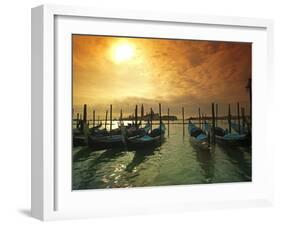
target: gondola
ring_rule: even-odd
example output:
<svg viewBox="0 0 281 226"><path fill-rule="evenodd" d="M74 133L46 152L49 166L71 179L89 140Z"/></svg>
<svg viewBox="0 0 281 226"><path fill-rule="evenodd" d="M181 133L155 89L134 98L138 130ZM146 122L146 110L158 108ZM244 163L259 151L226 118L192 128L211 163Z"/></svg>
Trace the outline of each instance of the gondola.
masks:
<svg viewBox="0 0 281 226"><path fill-rule="evenodd" d="M93 149L99 150L106 149L123 147L124 146L123 137L122 135L117 135L99 136L95 136L89 135L88 138L88 146L92 148Z"/></svg>
<svg viewBox="0 0 281 226"><path fill-rule="evenodd" d="M73 143L73 147L81 146L85 146L86 145L86 141L85 137L80 128L73 128L72 133L73 138L72 143Z"/></svg>
<svg viewBox="0 0 281 226"><path fill-rule="evenodd" d="M204 131L196 126L191 122L189 122L187 127L190 137L190 141L192 145L200 149L205 150L210 150L210 147L208 137Z"/></svg>
<svg viewBox="0 0 281 226"><path fill-rule="evenodd" d="M154 147L160 146L164 140L164 136L165 132L166 129L164 124L162 122L161 125L157 128L153 129L151 132L146 134L142 136L141 135L132 137L127 140L129 149L130 148L139 149L139 148Z"/></svg>
<svg viewBox="0 0 281 226"><path fill-rule="evenodd" d="M216 140L217 143L222 145L229 146L247 146L251 143L246 134L240 134L235 132L231 132L231 133L226 129L224 129L220 127L215 127L214 130L214 132ZM211 127L206 121L203 126L204 127L204 131L211 133Z"/></svg>
<svg viewBox="0 0 281 226"><path fill-rule="evenodd" d="M86 139L84 135L80 134L81 135L73 135L73 147L82 146L88 145L86 143Z"/></svg>
<svg viewBox="0 0 281 226"><path fill-rule="evenodd" d="M127 144L127 140L134 137L146 135L150 128L151 128L149 124L148 124L143 128L138 128L134 133L128 132L126 126L124 129L124 134L120 128L120 134L115 134L111 135L109 131L106 135L100 134L89 135L88 138L88 146L94 150L100 150L105 149L116 148L125 147Z"/></svg>
<svg viewBox="0 0 281 226"><path fill-rule="evenodd" d="M239 133L239 124L233 121L231 123L231 127L235 132ZM243 134L247 134L245 135L249 134L249 130L247 126L246 126L243 128L240 124L240 133Z"/></svg>
<svg viewBox="0 0 281 226"><path fill-rule="evenodd" d="M82 146L83 146L87 145L86 138L83 133L82 128L73 128L72 132L73 140L73 147ZM91 134L103 134L103 131L99 129L102 125L102 123L99 123L99 124L87 130Z"/></svg>

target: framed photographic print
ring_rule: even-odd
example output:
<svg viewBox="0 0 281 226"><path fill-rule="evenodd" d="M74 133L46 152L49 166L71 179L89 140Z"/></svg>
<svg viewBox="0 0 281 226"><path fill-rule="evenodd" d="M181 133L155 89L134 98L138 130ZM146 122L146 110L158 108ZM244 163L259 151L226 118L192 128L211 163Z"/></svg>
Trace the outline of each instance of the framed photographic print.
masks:
<svg viewBox="0 0 281 226"><path fill-rule="evenodd" d="M165 13L161 15L150 12L128 12L45 5L32 9L32 216L44 220L180 211L192 209L202 209L268 205L272 203L272 180L268 176L272 170L272 150L265 135L270 128L264 123L268 117L267 110L271 104L267 97L271 94L272 76L272 21L261 19L184 15Z"/></svg>

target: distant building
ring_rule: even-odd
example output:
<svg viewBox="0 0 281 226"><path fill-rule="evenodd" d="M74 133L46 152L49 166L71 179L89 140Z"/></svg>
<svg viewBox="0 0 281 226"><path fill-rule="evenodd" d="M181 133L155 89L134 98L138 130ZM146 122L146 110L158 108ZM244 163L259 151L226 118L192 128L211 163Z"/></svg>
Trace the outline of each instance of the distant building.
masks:
<svg viewBox="0 0 281 226"><path fill-rule="evenodd" d="M172 115L168 116L169 115L162 115L162 120L167 120L169 119L171 121L177 120L177 117ZM151 120L151 115L147 113L147 114L143 116L142 120L145 121ZM152 119L153 120L160 120L160 117L158 113L154 113ZM136 118L132 115L131 114L128 118L124 118L124 120L133 120ZM138 120L140 120L140 118L142 117L138 116Z"/></svg>
<svg viewBox="0 0 281 226"><path fill-rule="evenodd" d="M164 115L163 117L162 115L162 120L168 120L169 119L171 121L177 120L177 117L172 115L168 116L169 115Z"/></svg>

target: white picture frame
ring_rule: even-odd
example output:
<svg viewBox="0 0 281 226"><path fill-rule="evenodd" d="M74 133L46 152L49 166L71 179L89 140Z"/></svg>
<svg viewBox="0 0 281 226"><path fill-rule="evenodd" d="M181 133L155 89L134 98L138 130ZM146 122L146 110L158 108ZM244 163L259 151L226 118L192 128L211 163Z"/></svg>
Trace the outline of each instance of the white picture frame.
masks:
<svg viewBox="0 0 281 226"><path fill-rule="evenodd" d="M271 20L247 18L193 15L147 12L106 10L66 6L44 5L32 9L32 176L32 194L31 209L32 216L42 220L50 220L63 219L150 213L180 211L199 209L260 206L271 205L273 201L273 183L272 178L268 176L273 170L273 161L272 157L274 150L270 146L269 139L263 134L270 130L270 125L262 124L269 117L267 110L272 103L267 98L272 94L273 78L272 68L273 56L273 24ZM76 32L126 36L155 37L177 37L191 39L241 41L253 42L255 45L253 49L253 154L253 182L245 184L241 183L201 185L189 185L143 188L116 189L89 191L73 192L69 186L71 172L69 171L71 151L67 143L71 133L70 122L67 126L68 119L64 120L62 115L68 115L71 110L69 91L71 81L69 63L71 52L69 45L69 35ZM144 29L131 28L140 26ZM169 198L160 199L164 195Z"/></svg>

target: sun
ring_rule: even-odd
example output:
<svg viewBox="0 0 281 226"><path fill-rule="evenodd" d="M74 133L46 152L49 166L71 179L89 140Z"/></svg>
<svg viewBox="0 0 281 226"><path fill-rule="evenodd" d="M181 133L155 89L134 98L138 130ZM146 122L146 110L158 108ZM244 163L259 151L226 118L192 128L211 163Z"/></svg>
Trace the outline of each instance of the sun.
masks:
<svg viewBox="0 0 281 226"><path fill-rule="evenodd" d="M134 46L129 43L123 43L121 44L117 44L113 50L113 58L116 63L118 63L129 60L130 59L134 56Z"/></svg>

